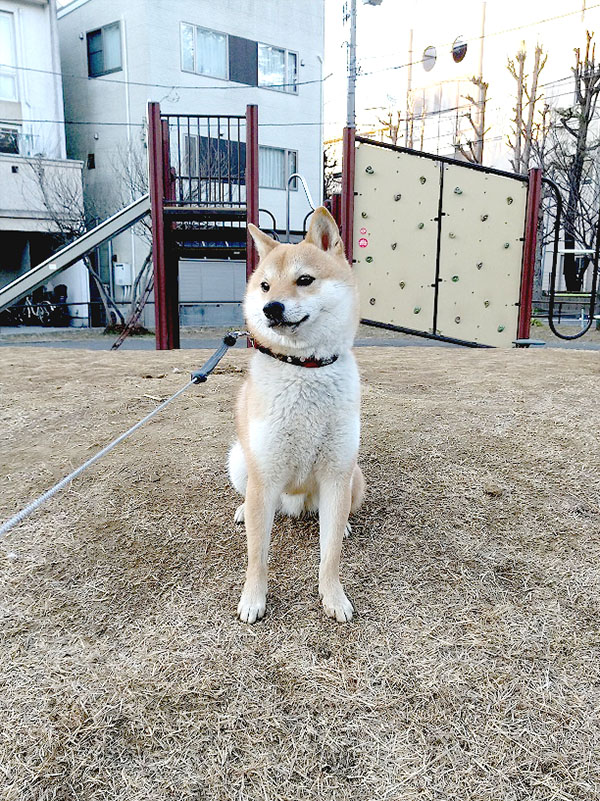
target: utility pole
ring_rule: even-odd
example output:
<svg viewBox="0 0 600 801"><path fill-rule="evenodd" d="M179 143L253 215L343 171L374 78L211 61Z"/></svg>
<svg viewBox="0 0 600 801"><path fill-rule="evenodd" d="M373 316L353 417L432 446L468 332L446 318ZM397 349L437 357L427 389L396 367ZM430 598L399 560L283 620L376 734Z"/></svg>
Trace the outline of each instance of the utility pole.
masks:
<svg viewBox="0 0 600 801"><path fill-rule="evenodd" d="M347 119L343 134L343 163L341 213L341 228L342 238L347 259L352 265L353 229L354 196L355 145L356 127L356 112L355 99L357 68L356 49L356 30L357 4L356 0L347 0L344 9L344 22L350 22L350 33L348 45L348 79L347 102ZM378 6L383 0L363 0L363 4Z"/></svg>
<svg viewBox="0 0 600 801"><path fill-rule="evenodd" d="M482 8L481 31L480 42L479 65L479 79L477 83L478 93L478 125L479 133L475 151L476 153L476 162L482 164L483 162L484 139L485 133L485 116L487 97L487 85L483 80L483 71L484 49L485 35L486 7L487 3L483 1Z"/></svg>
<svg viewBox="0 0 600 801"><path fill-rule="evenodd" d="M347 62L348 78L347 101L347 114L346 127L354 130L356 126L355 101L357 69L356 48L356 35L357 5L356 0L347 0L344 9L344 23L349 21L350 27L350 33L348 45L348 57ZM383 0L363 0L363 5L379 6Z"/></svg>
<svg viewBox="0 0 600 801"><path fill-rule="evenodd" d="M348 46L348 57L347 61L348 67L347 111L347 115L346 128L355 129L355 104L356 82L357 65L356 56L356 19L357 13L356 0L350 0L350 10L346 14L346 18L350 23L350 34Z"/></svg>

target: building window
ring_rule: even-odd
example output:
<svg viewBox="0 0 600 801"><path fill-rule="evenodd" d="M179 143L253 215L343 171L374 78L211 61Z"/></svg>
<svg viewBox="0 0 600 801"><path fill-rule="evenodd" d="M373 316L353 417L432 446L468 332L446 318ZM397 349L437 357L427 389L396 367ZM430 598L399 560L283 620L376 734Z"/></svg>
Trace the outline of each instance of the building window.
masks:
<svg viewBox="0 0 600 801"><path fill-rule="evenodd" d="M437 52L435 46L429 46L424 50L422 59L423 67L425 71L431 71L435 65L437 57Z"/></svg>
<svg viewBox="0 0 600 801"><path fill-rule="evenodd" d="M225 79L229 78L228 61L228 48L227 35L222 33L192 25L183 23L181 26L182 70L212 77Z"/></svg>
<svg viewBox="0 0 600 801"><path fill-rule="evenodd" d="M227 42L227 36L217 32L201 28L196 28L196 72L214 77L227 79L228 75Z"/></svg>
<svg viewBox="0 0 600 801"><path fill-rule="evenodd" d="M197 26L189 23L181 23L181 66L183 71L232 81L254 86L260 86L290 93L298 93L298 56L295 52Z"/></svg>
<svg viewBox="0 0 600 801"><path fill-rule="evenodd" d="M89 77L96 77L118 71L122 69L121 37L120 24L117 22L87 33L88 73Z"/></svg>
<svg viewBox="0 0 600 801"><path fill-rule="evenodd" d="M458 36L455 40L452 47L452 56L455 63L459 63L465 58L467 51L467 44L464 40L462 36Z"/></svg>
<svg viewBox="0 0 600 801"><path fill-rule="evenodd" d="M19 154L19 132L17 128L0 127L0 153L9 154Z"/></svg>
<svg viewBox="0 0 600 801"><path fill-rule="evenodd" d="M17 85L16 72L14 68L16 64L15 41L14 31L13 14L9 12L0 11L0 99L4 100L17 101Z"/></svg>
<svg viewBox="0 0 600 801"><path fill-rule="evenodd" d="M287 180L293 173L297 172L297 151L265 146L259 146L259 180L261 188L280 189L285 189L287 185ZM293 190L297 189L297 181L293 180L291 187Z"/></svg>
<svg viewBox="0 0 600 801"><path fill-rule="evenodd" d="M87 169L90 170L95 169L95 153L91 153L87 155Z"/></svg>
<svg viewBox="0 0 600 801"><path fill-rule="evenodd" d="M287 50L269 45L258 43L258 85L286 92L297 93L297 54Z"/></svg>

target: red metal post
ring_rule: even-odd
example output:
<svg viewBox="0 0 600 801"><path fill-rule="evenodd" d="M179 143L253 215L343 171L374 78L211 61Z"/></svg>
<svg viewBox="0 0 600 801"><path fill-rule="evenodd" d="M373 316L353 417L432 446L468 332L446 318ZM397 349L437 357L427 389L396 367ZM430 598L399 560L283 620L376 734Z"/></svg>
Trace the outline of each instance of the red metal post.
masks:
<svg viewBox="0 0 600 801"><path fill-rule="evenodd" d="M520 302L517 338L522 339L529 339L530 331L536 251L539 215L541 200L542 170L538 168L529 169L529 179L526 214L522 272L521 277Z"/></svg>
<svg viewBox="0 0 600 801"><path fill-rule="evenodd" d="M259 226L259 180L258 167L259 163L258 126L258 105L247 105L246 110L246 169L245 173L246 195L246 222ZM247 282L258 265L258 255L252 238L247 228L246 271ZM246 344L248 348L253 346L251 339L247 337Z"/></svg>
<svg viewBox="0 0 600 801"><path fill-rule="evenodd" d="M159 102L148 102L148 129L149 189L151 205L153 265L154 273L155 333L157 350L169 349L167 324L166 291L165 240L163 209L164 205L164 185L163 140Z"/></svg>
<svg viewBox="0 0 600 801"><path fill-rule="evenodd" d="M337 223L338 227L341 227L341 193L334 193L324 204L328 209Z"/></svg>
<svg viewBox="0 0 600 801"><path fill-rule="evenodd" d="M341 225L341 231L346 257L351 265L353 258L353 232L354 198L355 158L355 128L345 127L343 133L343 153L342 176Z"/></svg>
<svg viewBox="0 0 600 801"><path fill-rule="evenodd" d="M170 165L170 150L169 127L168 120L162 120L162 152L164 197L166 201L175 201L175 196L174 168Z"/></svg>
<svg viewBox="0 0 600 801"><path fill-rule="evenodd" d="M247 105L246 110L246 169L245 173L246 191L246 217L247 223L259 224L259 211L258 140L258 105ZM258 255L251 236L247 230L247 239L246 274L247 281L258 265Z"/></svg>
<svg viewBox="0 0 600 801"><path fill-rule="evenodd" d="M179 349L180 345L179 302L178 281L179 259L178 254L167 246L171 237L165 233L165 296L167 335L167 348L172 349ZM169 125L167 120L162 120L162 160L164 201L171 201L175 199L175 188L173 180L170 155Z"/></svg>

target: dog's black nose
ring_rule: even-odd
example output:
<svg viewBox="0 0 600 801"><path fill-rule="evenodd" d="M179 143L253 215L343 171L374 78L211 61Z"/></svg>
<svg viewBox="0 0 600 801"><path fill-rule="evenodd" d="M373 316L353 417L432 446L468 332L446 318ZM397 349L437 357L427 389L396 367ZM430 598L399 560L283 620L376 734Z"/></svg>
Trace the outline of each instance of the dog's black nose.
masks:
<svg viewBox="0 0 600 801"><path fill-rule="evenodd" d="M284 304L276 301L273 301L268 303L263 307L263 311L265 315L270 321L275 322L280 322L283 320L283 316L285 309Z"/></svg>

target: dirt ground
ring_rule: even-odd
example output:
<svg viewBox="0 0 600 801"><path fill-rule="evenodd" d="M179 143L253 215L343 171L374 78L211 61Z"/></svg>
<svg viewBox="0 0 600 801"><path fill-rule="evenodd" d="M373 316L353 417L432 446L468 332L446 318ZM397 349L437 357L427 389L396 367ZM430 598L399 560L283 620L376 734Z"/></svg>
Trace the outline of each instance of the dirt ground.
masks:
<svg viewBox="0 0 600 801"><path fill-rule="evenodd" d="M305 801L311 799L341 801L493 801L600 800L600 446L599 360L596 352L555 350L492 351L408 348L361 348L357 354L364 384L361 461L368 485L367 500L344 547L341 577L358 613L350 625L338 625L321 613L316 586L318 546L317 523L278 520L274 531L267 616L252 628L234 619L246 559L243 532L231 522L238 499L228 484L223 462L233 435L233 401L250 353L242 349L231 352L208 384L190 389L133 436L9 534L0 550L0 793L1 801ZM2 350L0 368L0 521L14 513L183 385L208 352L99 352L8 347Z"/></svg>

